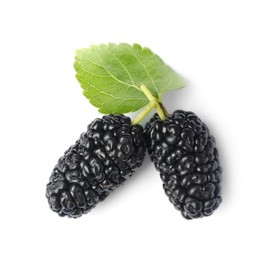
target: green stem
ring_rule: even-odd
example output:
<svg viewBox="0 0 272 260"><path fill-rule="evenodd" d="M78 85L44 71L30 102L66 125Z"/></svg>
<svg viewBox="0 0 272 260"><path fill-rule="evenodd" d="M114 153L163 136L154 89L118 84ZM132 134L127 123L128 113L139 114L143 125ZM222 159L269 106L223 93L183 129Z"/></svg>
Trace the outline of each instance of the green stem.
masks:
<svg viewBox="0 0 272 260"><path fill-rule="evenodd" d="M159 104L161 108L165 115L165 116L169 115L169 114L164 105L160 102L159 103Z"/></svg>
<svg viewBox="0 0 272 260"><path fill-rule="evenodd" d="M164 112L162 108L155 97L152 94L149 90L145 85L141 85L140 88L147 97L149 99L150 103L153 103L153 106L158 114L161 120L163 121L165 120L165 116Z"/></svg>
<svg viewBox="0 0 272 260"><path fill-rule="evenodd" d="M132 125L136 125L137 124L144 119L149 112L154 108L154 104L155 103L151 102L147 105L146 105L144 109L142 109L144 110L140 112L132 122Z"/></svg>
<svg viewBox="0 0 272 260"><path fill-rule="evenodd" d="M146 86L142 84L140 87L140 88L149 100L149 101L153 101L157 102L156 98L154 97L150 91Z"/></svg>
<svg viewBox="0 0 272 260"><path fill-rule="evenodd" d="M153 109L155 109L159 116L162 121L164 121L166 116L168 113L163 105L158 99L154 97L150 91L145 85L141 85L140 88L146 96L150 102L146 105L144 109L140 112L132 122L132 125L136 125L137 124L144 119L149 112Z"/></svg>

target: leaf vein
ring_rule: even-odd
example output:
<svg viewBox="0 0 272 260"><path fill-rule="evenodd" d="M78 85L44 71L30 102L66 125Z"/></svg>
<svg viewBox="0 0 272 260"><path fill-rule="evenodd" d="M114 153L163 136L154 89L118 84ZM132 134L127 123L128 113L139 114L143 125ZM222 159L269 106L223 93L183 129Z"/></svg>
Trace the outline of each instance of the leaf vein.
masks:
<svg viewBox="0 0 272 260"><path fill-rule="evenodd" d="M118 62L123 68L129 77L133 86L136 86L130 73L121 61L113 54L112 55Z"/></svg>
<svg viewBox="0 0 272 260"><path fill-rule="evenodd" d="M145 70L153 85L158 95L159 95L159 92L155 83L149 72L144 64L129 48L128 50L131 54L131 55L135 57L136 59L144 69Z"/></svg>
<svg viewBox="0 0 272 260"><path fill-rule="evenodd" d="M103 63L102 59L101 58L98 54L96 50L95 53L100 61L104 70L113 78L117 81L123 84L134 88L138 90L139 91L141 91L140 88L134 85L128 83L119 79L110 72Z"/></svg>
<svg viewBox="0 0 272 260"><path fill-rule="evenodd" d="M146 98L144 97L130 97L118 96L120 97L116 96L115 96L107 92L105 92L100 89L94 85L89 82L82 80L82 82L88 85L88 86L93 88L99 92L96 94L92 94L92 96L102 95L106 95L112 97L113 99L128 100L132 100L130 101L137 100L146 100ZM112 102L111 100L110 102Z"/></svg>

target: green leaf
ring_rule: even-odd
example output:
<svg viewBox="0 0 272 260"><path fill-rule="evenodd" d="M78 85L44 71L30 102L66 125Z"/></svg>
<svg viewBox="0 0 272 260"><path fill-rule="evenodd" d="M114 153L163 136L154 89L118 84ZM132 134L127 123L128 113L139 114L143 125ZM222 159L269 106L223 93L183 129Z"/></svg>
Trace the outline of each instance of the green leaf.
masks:
<svg viewBox="0 0 272 260"><path fill-rule="evenodd" d="M143 83L149 89L153 96L160 100L161 94L172 90L184 87L185 83L183 79L168 66L155 54L149 48L144 48L137 44L131 45L123 43L117 45L111 43L107 45L93 45L88 48L80 49L76 51L75 64L76 76L83 90L83 93L91 104L99 108L99 112L106 114L113 113L125 113L137 111L150 102L140 88Z"/></svg>

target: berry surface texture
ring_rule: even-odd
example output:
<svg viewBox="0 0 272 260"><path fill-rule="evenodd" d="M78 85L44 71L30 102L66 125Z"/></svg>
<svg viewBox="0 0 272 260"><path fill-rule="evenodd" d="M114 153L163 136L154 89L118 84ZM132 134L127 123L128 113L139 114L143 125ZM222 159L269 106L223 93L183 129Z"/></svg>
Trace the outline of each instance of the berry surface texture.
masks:
<svg viewBox="0 0 272 260"><path fill-rule="evenodd" d="M130 177L137 168L141 166L145 155L145 144L142 125L130 125L131 121L130 118L122 115L109 115L99 119L94 120L88 127L87 131L82 133L78 141L65 152L54 168L47 186L46 194L51 209L56 212L61 216L67 216L76 218L89 211L96 206L98 202L102 201L117 187Z"/></svg>
<svg viewBox="0 0 272 260"><path fill-rule="evenodd" d="M216 148L215 139L210 133L207 127L194 113L178 110L167 116L165 121L162 121L156 113L145 128L148 151L152 160L160 174L163 184L163 188L169 199L176 209L180 210L183 216L187 219L193 219L211 215L218 207L222 199L220 195L221 187L221 176L222 170L219 164L218 152Z"/></svg>

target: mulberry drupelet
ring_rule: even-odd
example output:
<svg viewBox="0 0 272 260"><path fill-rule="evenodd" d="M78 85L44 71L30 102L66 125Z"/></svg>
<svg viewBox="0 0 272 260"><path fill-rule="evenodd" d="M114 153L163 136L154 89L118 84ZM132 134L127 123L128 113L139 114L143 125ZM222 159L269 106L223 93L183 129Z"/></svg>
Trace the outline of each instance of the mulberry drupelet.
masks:
<svg viewBox="0 0 272 260"><path fill-rule="evenodd" d="M66 151L64 155L60 158L51 175L49 183L47 184L46 195L51 209L56 212L61 216L66 216L76 218L89 211L97 205L97 203L103 200L117 187L130 177L137 168L141 166L145 155L145 143L143 129L141 125L131 125L131 119L123 115L109 115L101 117L103 119L95 119L88 127L87 132L82 133L78 141Z"/></svg>
<svg viewBox="0 0 272 260"><path fill-rule="evenodd" d="M219 159L214 137L210 133L207 127L194 113L178 110L167 116L165 121L162 121L156 113L147 124L145 130L147 148L151 158L160 174L163 184L164 191L175 208L181 211L182 215L187 219L193 219L211 215L218 207L222 200L220 192L221 190L221 179L222 169L219 164Z"/></svg>

